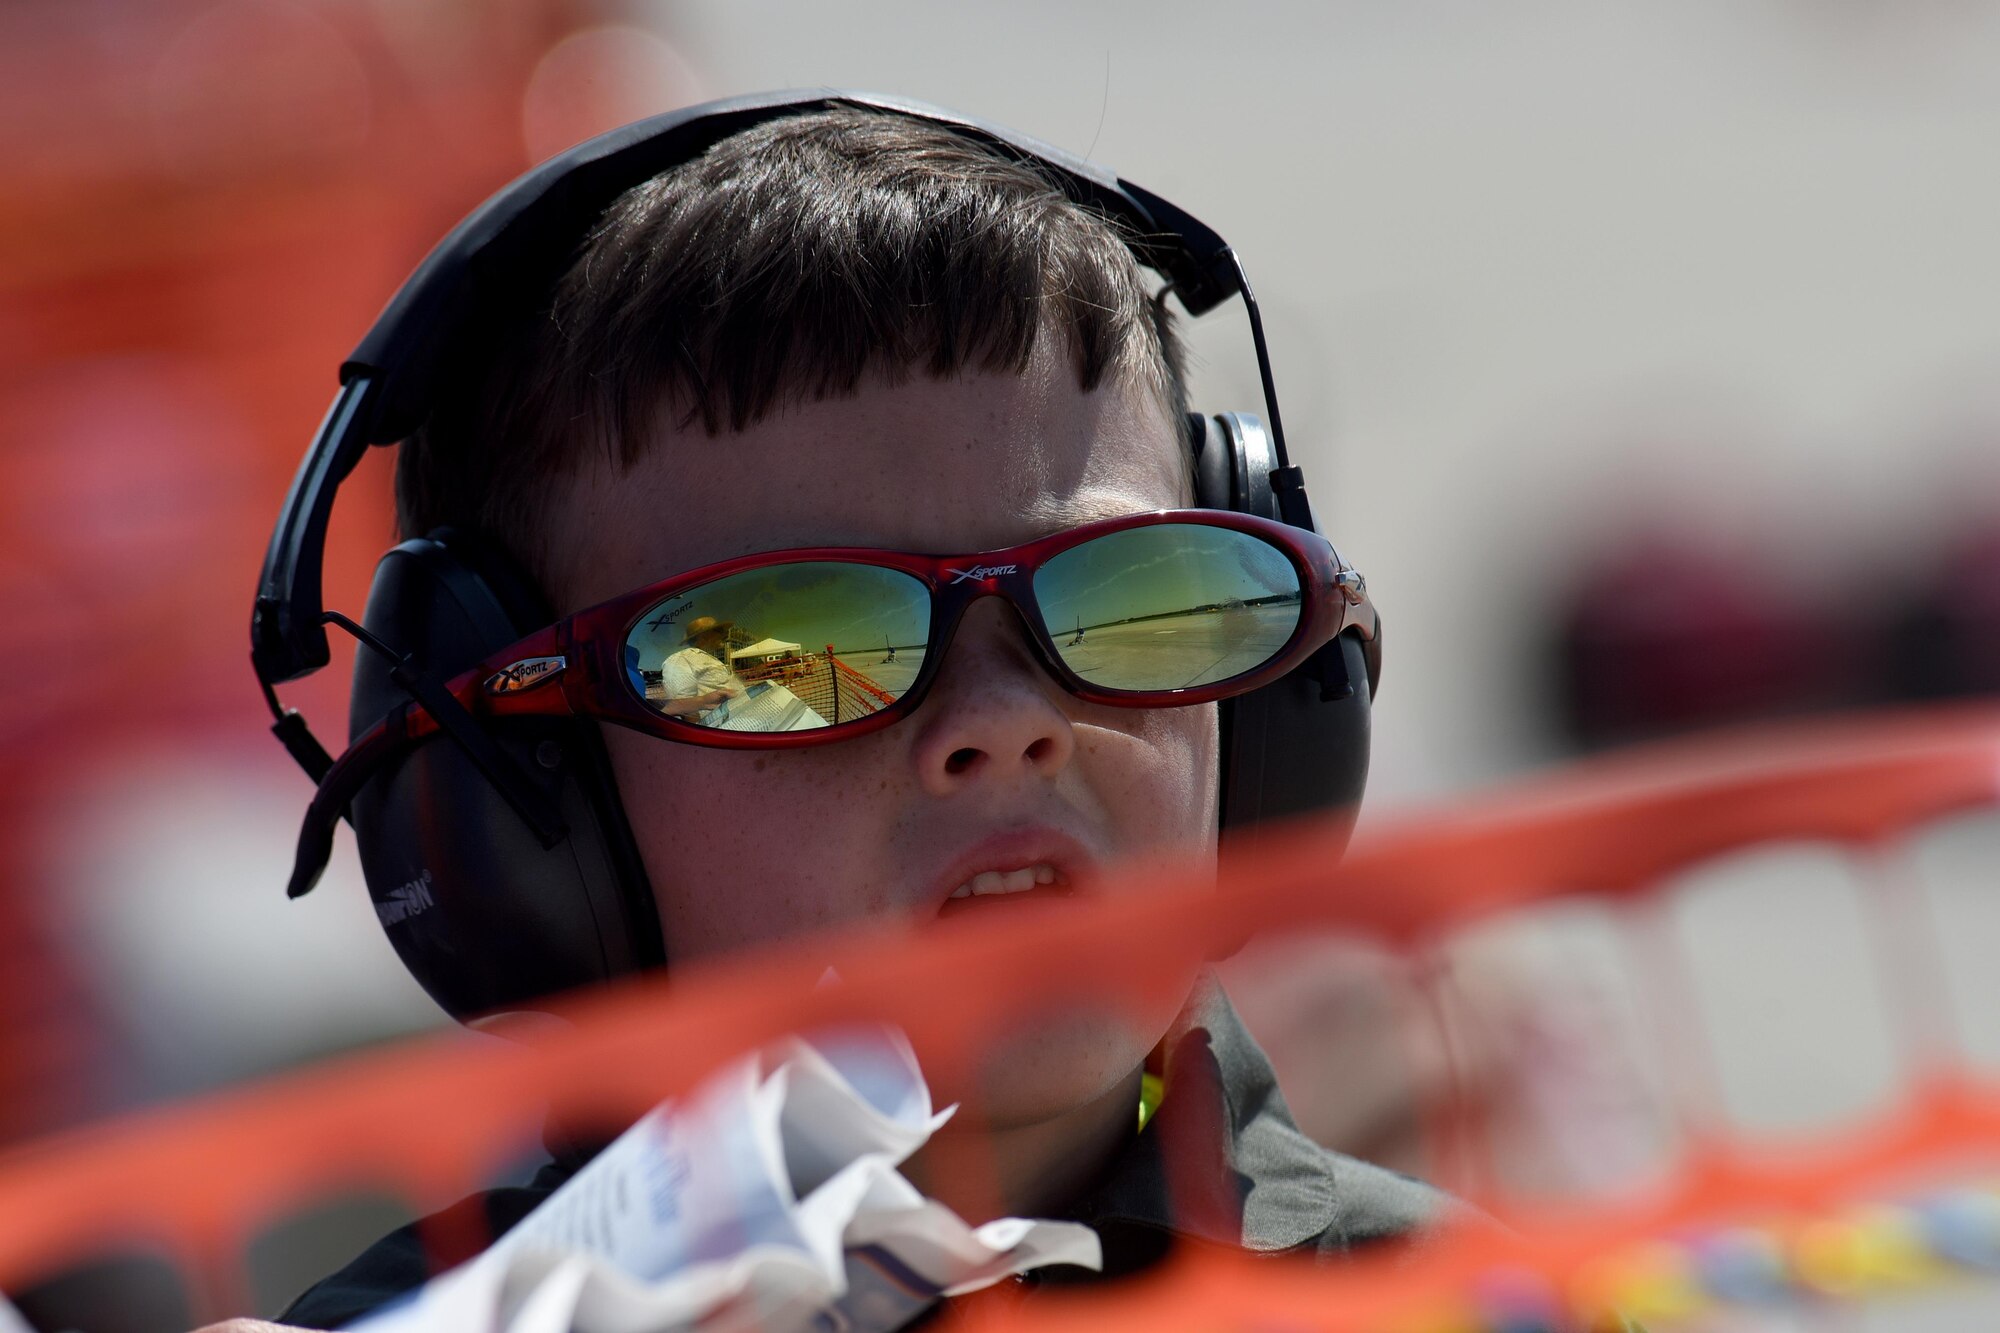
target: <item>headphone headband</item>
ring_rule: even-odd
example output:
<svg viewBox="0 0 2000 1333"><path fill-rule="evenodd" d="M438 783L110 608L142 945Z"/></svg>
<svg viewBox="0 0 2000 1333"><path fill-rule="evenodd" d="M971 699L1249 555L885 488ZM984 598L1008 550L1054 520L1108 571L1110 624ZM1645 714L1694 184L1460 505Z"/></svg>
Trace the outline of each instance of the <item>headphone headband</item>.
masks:
<svg viewBox="0 0 2000 1333"><path fill-rule="evenodd" d="M659 115L606 133L540 163L464 220L427 257L342 366L343 383L365 374L380 386L366 431L374 444L404 439L420 426L452 361L478 358L494 327L512 312L501 309L510 297L548 290L593 222L628 188L700 155L724 138L780 119L840 107L883 110L948 127L1053 171L1073 200L1123 221L1136 257L1167 278L1191 314L1200 314L1237 292L1233 266L1217 263L1227 246L1217 233L1163 200L1055 147L922 103L861 93L802 90L738 97Z"/></svg>

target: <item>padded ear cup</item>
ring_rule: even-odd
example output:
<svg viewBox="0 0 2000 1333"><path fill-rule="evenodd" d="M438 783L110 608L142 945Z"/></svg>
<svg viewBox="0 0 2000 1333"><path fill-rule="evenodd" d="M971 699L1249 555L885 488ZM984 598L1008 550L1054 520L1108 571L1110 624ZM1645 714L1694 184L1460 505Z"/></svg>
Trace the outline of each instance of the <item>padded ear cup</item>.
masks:
<svg viewBox="0 0 2000 1333"><path fill-rule="evenodd" d="M456 1019L527 1005L538 998L663 962L657 912L594 724L566 719L524 719L491 726L496 744L551 798L569 827L569 837L546 849L460 748L446 737L428 739L372 779L352 803L351 814L369 893L393 947L425 990ZM443 681L553 619L532 586L499 551L466 534L443 530L392 548L378 565L365 616L367 629L413 657L418 669ZM406 698L379 656L364 649L357 658L350 708L350 733L357 735Z"/></svg>
<svg viewBox="0 0 2000 1333"><path fill-rule="evenodd" d="M1371 691L1360 640L1346 633L1273 685L1220 702L1220 825L1226 838L1269 819L1359 806L1369 761ZM1187 428L1194 454L1195 500L1199 507L1231 510L1283 521L1269 479L1277 461L1266 430L1254 415L1231 413L1209 417L1190 413Z"/></svg>
<svg viewBox="0 0 2000 1333"><path fill-rule="evenodd" d="M1311 813L1356 812L1365 786L1370 750L1370 698L1360 639L1352 633L1339 636L1328 648L1339 653L1351 690L1345 698L1323 701L1324 688L1310 662L1265 688L1224 701L1221 731L1223 766L1221 789L1222 828L1226 837L1240 836L1242 830L1268 820Z"/></svg>

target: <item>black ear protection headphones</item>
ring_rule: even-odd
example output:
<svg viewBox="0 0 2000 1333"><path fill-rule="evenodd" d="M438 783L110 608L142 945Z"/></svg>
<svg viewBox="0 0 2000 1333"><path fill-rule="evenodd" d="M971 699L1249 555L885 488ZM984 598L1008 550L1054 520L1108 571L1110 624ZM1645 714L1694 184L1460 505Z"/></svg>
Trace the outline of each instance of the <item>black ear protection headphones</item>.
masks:
<svg viewBox="0 0 2000 1333"><path fill-rule="evenodd" d="M322 608L322 548L336 490L370 445L396 443L416 431L449 378L495 354L503 330L532 315L603 211L627 189L698 156L721 139L774 119L843 105L884 110L943 126L1039 168L1075 200L1117 222L1140 264L1155 270L1192 316L1239 294L1246 303L1267 414L1188 415L1198 504L1315 528L1299 468L1288 460L1259 310L1239 259L1215 232L1173 205L1099 167L1005 130L915 102L825 90L732 98L648 119L602 135L534 168L475 210L425 258L340 370L341 387L294 481L268 548L252 618L252 659L282 743L318 784L334 762L296 712L280 706L274 688L329 663L325 625L335 623L363 641L351 694L350 737L402 705L428 710L443 732L388 759L353 791L321 790L303 833L293 896L308 890L323 865L333 824L343 812L353 825L373 905L399 955L431 996L458 1019L529 1004L541 996L662 964L667 958L651 891L593 722L563 719L479 722L444 691L442 683L556 618L530 580L478 533L442 530L399 544L381 559L361 624ZM1221 702L1221 823L1225 836L1274 817L1355 806L1365 784L1373 687L1357 636L1344 633L1280 682Z"/></svg>

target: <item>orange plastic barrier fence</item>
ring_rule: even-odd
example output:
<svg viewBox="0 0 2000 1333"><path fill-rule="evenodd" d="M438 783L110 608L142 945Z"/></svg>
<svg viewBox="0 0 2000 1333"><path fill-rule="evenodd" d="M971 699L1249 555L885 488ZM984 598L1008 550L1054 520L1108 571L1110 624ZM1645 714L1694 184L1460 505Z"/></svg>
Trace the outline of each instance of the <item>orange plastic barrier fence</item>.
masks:
<svg viewBox="0 0 2000 1333"><path fill-rule="evenodd" d="M1219 886L1187 868L1135 866L1074 910L1060 933L1030 922L933 931L914 949L904 928L808 940L727 966L696 968L578 998L562 1008L571 1028L533 1046L442 1037L326 1064L290 1078L33 1146L0 1160L0 1291L115 1244L157 1248L193 1273L213 1275L212 1300L227 1309L248 1235L299 1200L382 1181L425 1210L456 1200L509 1158L544 1107L569 1125L619 1126L739 1054L790 1032L882 1020L906 1031L935 1087L966 1086L991 1043L1020 1025L1023 995L1055 1008L1089 1004L1114 1012L1173 1006L1190 973L1247 935L1338 926L1420 954L1470 922L1553 897L1640 897L1677 868L1769 840L1814 839L1865 853L1933 820L2000 801L2000 709L1887 718L1673 747L1636 759L1603 761L1369 838L1335 868L1340 831L1319 825L1271 831L1231 848ZM1500 1271L1565 1310L1660 1299L1663 1257L1648 1238L1757 1213L1823 1217L1963 1152L2000 1160L2000 1089L1940 1049L1894 1113L1785 1153L1748 1155L1691 1101L1690 1148L1669 1186L1644 1197L1567 1213L1506 1212L1515 1234L1480 1227L1414 1256L1321 1270L1215 1254L1182 1256L1148 1280L1071 1296L1042 1293L1027 1312L990 1299L968 1317L1054 1328L1297 1326L1333 1330L1475 1327L1476 1293ZM843 984L815 988L831 960Z"/></svg>

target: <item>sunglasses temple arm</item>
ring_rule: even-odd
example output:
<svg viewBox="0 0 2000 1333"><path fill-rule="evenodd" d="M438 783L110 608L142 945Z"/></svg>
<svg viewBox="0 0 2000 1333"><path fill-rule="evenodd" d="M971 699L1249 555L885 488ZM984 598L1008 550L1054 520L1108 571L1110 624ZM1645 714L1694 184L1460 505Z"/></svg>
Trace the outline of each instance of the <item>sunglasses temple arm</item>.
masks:
<svg viewBox="0 0 2000 1333"><path fill-rule="evenodd" d="M560 811L517 761L506 753L457 698L433 678L403 667L391 671L391 678L408 690L429 719L453 740L533 832L545 850L555 847L567 837L569 831Z"/></svg>
<svg viewBox="0 0 2000 1333"><path fill-rule="evenodd" d="M412 696L412 702L397 707L331 766L309 806L300 835L293 873L287 887L288 898L301 897L315 886L330 858L334 829L361 788L387 764L417 742L440 733L449 737L529 827L544 848L553 848L567 837L569 830L559 810L512 756L508 755L456 697L434 679L410 668L406 658L391 668L391 678Z"/></svg>
<svg viewBox="0 0 2000 1333"><path fill-rule="evenodd" d="M287 898L296 899L311 891L319 881L330 859L335 828L348 811L348 806L364 784L411 742L409 722L410 704L402 704L394 710L335 761L310 802L301 827L293 870L287 886Z"/></svg>

